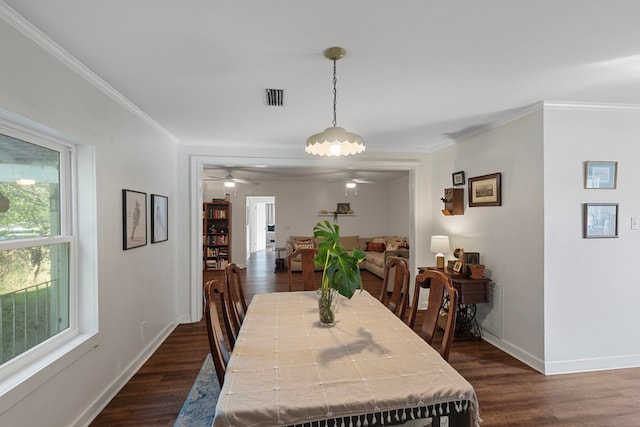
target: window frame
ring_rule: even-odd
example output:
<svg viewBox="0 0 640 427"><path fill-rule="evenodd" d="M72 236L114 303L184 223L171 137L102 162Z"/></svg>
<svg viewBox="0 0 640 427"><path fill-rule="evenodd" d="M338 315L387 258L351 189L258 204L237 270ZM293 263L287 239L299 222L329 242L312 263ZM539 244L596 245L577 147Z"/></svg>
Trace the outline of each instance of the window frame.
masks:
<svg viewBox="0 0 640 427"><path fill-rule="evenodd" d="M62 331L0 365L0 415L6 411L87 352L98 346L97 261L95 257L96 236L95 225L95 179L90 180L89 186L82 184L82 190L87 191L88 213L79 216L78 201L78 172L79 164L84 164L82 173L94 178L95 170L94 148L85 145L59 132L25 118L0 109L0 134L57 151L60 155L59 183L60 209L60 235L1 241L0 250L10 250L41 245L68 244L69 250L68 270L69 282L69 326ZM91 233L81 239L94 250L83 255L78 252L79 244L78 232L80 220L85 230L89 224ZM87 266L79 267L86 258ZM82 163L77 160L82 157Z"/></svg>

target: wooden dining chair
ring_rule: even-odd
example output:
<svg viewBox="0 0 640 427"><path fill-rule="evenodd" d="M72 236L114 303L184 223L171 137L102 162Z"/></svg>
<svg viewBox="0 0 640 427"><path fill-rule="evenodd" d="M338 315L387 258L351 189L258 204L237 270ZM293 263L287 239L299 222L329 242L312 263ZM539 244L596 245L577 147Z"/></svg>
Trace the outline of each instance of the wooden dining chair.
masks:
<svg viewBox="0 0 640 427"><path fill-rule="evenodd" d="M409 304L409 271L406 259L395 257L391 257L387 259L382 287L379 298L380 302L386 305L396 316L403 320L405 316L407 308ZM391 295L387 298L388 294L388 285L392 279L393 286Z"/></svg>
<svg viewBox="0 0 640 427"><path fill-rule="evenodd" d="M247 304L243 288L240 270L238 266L234 263L227 264L225 271L225 276L227 295L229 306L229 310L231 321L235 336L237 337L247 311Z"/></svg>
<svg viewBox="0 0 640 427"><path fill-rule="evenodd" d="M288 267L289 265L288 273L289 291L292 291L294 287L293 273L291 267L293 258L301 257L303 290L308 291L312 291L320 288L315 283L315 267L314 260L315 256L318 252L318 249L312 248L302 248L296 250L288 255Z"/></svg>
<svg viewBox="0 0 640 427"><path fill-rule="evenodd" d="M227 307L224 295L224 284L215 279L207 282L204 287L205 295L205 316L211 355L220 386L223 385L226 369L230 356L229 350L226 345L224 336L221 325L217 304L220 304L223 314L227 311ZM227 332L230 342L232 339L227 325Z"/></svg>
<svg viewBox="0 0 640 427"><path fill-rule="evenodd" d="M446 360L448 359L455 329L455 324L457 315L458 299L458 294L451 281L450 277L436 270L425 270L416 277L416 283L424 284L428 281L429 292L428 305L420 329L418 333L428 344L432 345L439 318L443 304L448 304L447 320L445 325L443 337L440 349L441 356ZM444 299L446 295L449 299Z"/></svg>

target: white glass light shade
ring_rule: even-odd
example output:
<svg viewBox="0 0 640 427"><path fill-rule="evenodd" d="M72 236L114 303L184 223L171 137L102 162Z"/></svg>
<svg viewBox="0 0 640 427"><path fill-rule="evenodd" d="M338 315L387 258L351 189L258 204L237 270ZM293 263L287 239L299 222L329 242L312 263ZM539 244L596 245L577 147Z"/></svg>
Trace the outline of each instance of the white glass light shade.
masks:
<svg viewBox="0 0 640 427"><path fill-rule="evenodd" d="M431 239L431 246L430 248L432 252L443 254L444 253L450 252L450 245L448 236L434 235Z"/></svg>
<svg viewBox="0 0 640 427"><path fill-rule="evenodd" d="M356 188L357 185L356 182L350 181L346 183L346 188L347 188L351 189Z"/></svg>
<svg viewBox="0 0 640 427"><path fill-rule="evenodd" d="M364 151L366 147L361 136L347 131L343 128L339 127L331 127L320 133L313 135L307 139L305 151L310 154L321 156L345 156L358 154Z"/></svg>
<svg viewBox="0 0 640 427"><path fill-rule="evenodd" d="M234 181L225 180L224 183L224 187L229 188L234 188L236 184L235 183Z"/></svg>

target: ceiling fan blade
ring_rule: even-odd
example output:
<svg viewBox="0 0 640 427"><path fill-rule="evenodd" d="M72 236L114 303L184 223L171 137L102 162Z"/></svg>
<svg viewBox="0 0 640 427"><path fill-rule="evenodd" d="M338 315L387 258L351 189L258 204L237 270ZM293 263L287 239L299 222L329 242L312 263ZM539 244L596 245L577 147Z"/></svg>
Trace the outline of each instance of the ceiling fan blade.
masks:
<svg viewBox="0 0 640 427"><path fill-rule="evenodd" d="M352 182L354 182L358 184L377 184L375 183L377 182L363 179L356 179L358 178L352 180Z"/></svg>
<svg viewBox="0 0 640 427"><path fill-rule="evenodd" d="M234 178L231 180L237 183L243 184L258 185L259 183L255 181L247 179L238 178Z"/></svg>

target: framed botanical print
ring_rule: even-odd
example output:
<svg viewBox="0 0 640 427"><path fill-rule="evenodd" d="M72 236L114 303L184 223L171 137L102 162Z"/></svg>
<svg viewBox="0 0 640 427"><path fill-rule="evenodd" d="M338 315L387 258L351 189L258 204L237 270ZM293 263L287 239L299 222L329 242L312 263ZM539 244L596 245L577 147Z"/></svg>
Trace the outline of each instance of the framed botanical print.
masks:
<svg viewBox="0 0 640 427"><path fill-rule="evenodd" d="M168 197L154 194L151 194L151 201L152 208L151 219L151 243L156 243L166 241L168 240Z"/></svg>
<svg viewBox="0 0 640 427"><path fill-rule="evenodd" d="M146 193L131 190L123 189L122 194L123 208L122 206L123 218L123 250L126 250L147 245L147 227L146 222L147 214Z"/></svg>

